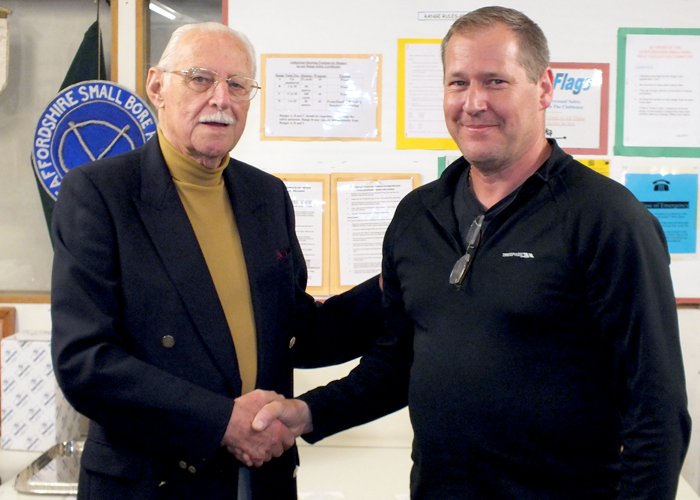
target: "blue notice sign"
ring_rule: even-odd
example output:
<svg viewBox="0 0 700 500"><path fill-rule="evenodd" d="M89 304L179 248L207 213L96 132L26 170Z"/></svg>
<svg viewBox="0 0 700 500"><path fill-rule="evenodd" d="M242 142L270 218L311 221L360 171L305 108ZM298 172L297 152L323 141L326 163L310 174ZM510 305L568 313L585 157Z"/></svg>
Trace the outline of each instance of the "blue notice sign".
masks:
<svg viewBox="0 0 700 500"><path fill-rule="evenodd" d="M96 80L81 82L66 88L49 104L39 120L34 138L32 160L38 178L51 197L56 201L63 176L72 168L85 163L138 148L157 132L156 118L147 105L141 98L124 87L112 82Z"/></svg>
<svg viewBox="0 0 700 500"><path fill-rule="evenodd" d="M670 252L680 254L696 253L697 243L698 174L629 174L625 175L625 185L657 218L661 224L668 242Z"/></svg>

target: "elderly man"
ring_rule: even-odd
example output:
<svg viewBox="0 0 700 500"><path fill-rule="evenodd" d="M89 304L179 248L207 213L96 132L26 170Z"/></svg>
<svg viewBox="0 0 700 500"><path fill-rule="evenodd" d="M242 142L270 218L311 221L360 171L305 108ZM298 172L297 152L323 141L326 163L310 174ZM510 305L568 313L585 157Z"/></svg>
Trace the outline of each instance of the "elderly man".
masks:
<svg viewBox="0 0 700 500"><path fill-rule="evenodd" d="M250 425L255 412L278 394L292 396L292 368L337 363L363 354L381 333L381 292L376 278L320 305L305 293L306 267L294 229L294 211L282 181L227 156L243 134L250 102L257 90L253 49L244 36L216 22L180 27L173 35L158 66L148 72L147 91L159 115L159 134L138 150L74 168L65 176L53 218L54 263L52 283L53 359L57 379L70 403L92 421L81 460L78 499L240 499L265 500L296 499L294 435L280 425L268 432L254 434ZM248 469L227 450L244 450L246 466L273 459L260 468Z"/></svg>
<svg viewBox="0 0 700 500"><path fill-rule="evenodd" d="M312 441L408 405L415 434L410 497L415 500L578 500L673 500L690 430L675 304L665 237L657 220L623 186L586 168L544 137L544 115L553 98L553 79L546 39L538 26L518 11L490 6L470 13L456 21L443 41L444 73L444 110L447 127L463 154L439 179L409 194L401 203L385 237L383 270L386 325L391 331L347 378L308 393L298 401L273 402L260 413L254 427L262 430L275 416Z"/></svg>

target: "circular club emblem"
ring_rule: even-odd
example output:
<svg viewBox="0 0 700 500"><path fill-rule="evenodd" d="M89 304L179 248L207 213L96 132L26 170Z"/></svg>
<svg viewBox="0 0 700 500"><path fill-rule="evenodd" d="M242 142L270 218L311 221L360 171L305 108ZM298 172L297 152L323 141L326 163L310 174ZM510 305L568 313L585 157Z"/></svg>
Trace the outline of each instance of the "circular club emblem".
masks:
<svg viewBox="0 0 700 500"><path fill-rule="evenodd" d="M125 152L138 148L157 132L156 118L143 100L120 85L110 82L97 80L81 82L66 88L50 103L40 118L34 137L32 160L38 178L51 197L56 200L62 179L71 168L95 160Z"/></svg>

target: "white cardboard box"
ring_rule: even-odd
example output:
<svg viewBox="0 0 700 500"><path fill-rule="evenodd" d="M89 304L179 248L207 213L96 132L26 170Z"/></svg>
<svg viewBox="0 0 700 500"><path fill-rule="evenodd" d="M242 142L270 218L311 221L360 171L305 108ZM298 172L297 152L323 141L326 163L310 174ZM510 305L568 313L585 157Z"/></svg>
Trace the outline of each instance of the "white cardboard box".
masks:
<svg viewBox="0 0 700 500"><path fill-rule="evenodd" d="M81 433L81 415L72 408L59 389L53 372L50 349L51 336L49 331L23 331L2 339L0 343L2 357L0 367L2 414L1 449L31 451L46 451L57 443L78 439Z"/></svg>

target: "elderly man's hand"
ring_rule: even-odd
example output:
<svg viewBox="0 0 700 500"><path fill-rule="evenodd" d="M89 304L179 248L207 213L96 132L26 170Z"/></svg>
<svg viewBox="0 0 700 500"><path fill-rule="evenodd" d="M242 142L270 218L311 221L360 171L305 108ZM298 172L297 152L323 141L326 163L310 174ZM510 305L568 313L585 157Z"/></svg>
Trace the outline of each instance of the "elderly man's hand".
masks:
<svg viewBox="0 0 700 500"><path fill-rule="evenodd" d="M297 437L303 434L310 433L313 429L313 425L311 413L307 404L303 401L296 399L276 399L268 404L259 411L255 417L252 424L253 429L260 432L264 432L274 427L279 423L283 424Z"/></svg>
<svg viewBox="0 0 700 500"><path fill-rule="evenodd" d="M240 461L248 466L259 466L275 457L281 456L283 452L293 446L296 436L283 424L279 421L273 422L263 430L253 430L252 423L258 411L269 402L276 401L283 401L284 397L272 391L255 390L236 399L231 417L221 444Z"/></svg>

